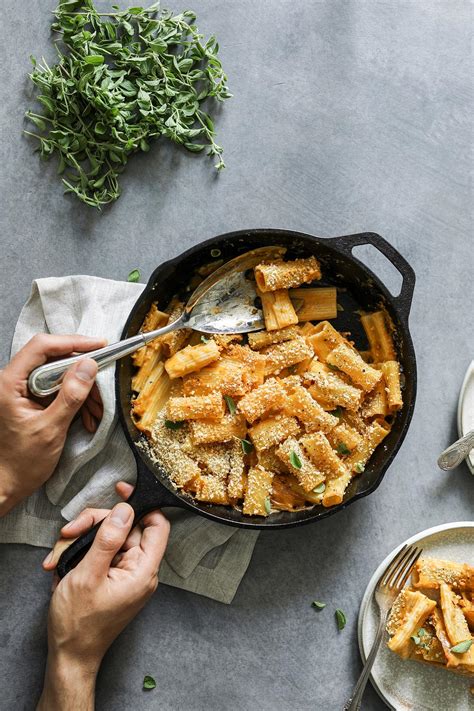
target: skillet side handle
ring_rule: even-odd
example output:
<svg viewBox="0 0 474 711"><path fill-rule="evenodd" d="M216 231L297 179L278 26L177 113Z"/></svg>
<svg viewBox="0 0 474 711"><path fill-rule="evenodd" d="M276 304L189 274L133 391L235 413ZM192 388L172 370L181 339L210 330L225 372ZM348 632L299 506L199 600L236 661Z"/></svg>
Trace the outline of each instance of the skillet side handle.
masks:
<svg viewBox="0 0 474 711"><path fill-rule="evenodd" d="M415 285L416 279L415 273L413 269L406 259L385 239L380 234L368 232L364 233L343 236L330 239L328 241L334 244L337 249L347 254L353 259L352 251L355 246L369 244L375 247L392 263L402 276L402 286L398 296L392 297L404 320L408 323Z"/></svg>
<svg viewBox="0 0 474 711"><path fill-rule="evenodd" d="M162 485L156 477L149 471L141 460L137 460L137 484L131 496L127 501L135 511L133 526L147 514L153 510L167 506L184 507L182 502ZM72 543L61 555L57 565L57 573L61 579L80 562L90 548L102 522L100 522Z"/></svg>

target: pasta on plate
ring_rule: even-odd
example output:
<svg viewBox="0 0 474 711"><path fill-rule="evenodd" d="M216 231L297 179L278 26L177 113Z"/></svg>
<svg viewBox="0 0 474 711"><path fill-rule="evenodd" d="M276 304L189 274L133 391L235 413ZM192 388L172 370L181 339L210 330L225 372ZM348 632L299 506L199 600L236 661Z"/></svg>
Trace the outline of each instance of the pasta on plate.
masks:
<svg viewBox="0 0 474 711"><path fill-rule="evenodd" d="M474 592L474 567L439 559L423 558L418 560L412 573L411 585L401 592L394 603L387 624L387 630L390 636L388 647L403 659L413 659L455 672L474 676Z"/></svg>
<svg viewBox="0 0 474 711"><path fill-rule="evenodd" d="M392 418L403 405L400 366L397 360L392 324L383 309L360 317L371 349L360 352L347 333L340 332L331 321L338 325L337 287L315 286L321 275L320 263L313 257L256 265L253 276L264 317L265 330L247 334L203 335L185 328L159 337L133 355L136 372L132 380L132 416L138 429L146 436L148 452L163 466L175 486L200 501L237 507L250 516L267 516L279 510L292 511L315 505L330 507L341 503L351 479L361 473L372 455L390 431ZM175 297L164 312L153 304L141 328L147 332L179 317L185 305Z"/></svg>

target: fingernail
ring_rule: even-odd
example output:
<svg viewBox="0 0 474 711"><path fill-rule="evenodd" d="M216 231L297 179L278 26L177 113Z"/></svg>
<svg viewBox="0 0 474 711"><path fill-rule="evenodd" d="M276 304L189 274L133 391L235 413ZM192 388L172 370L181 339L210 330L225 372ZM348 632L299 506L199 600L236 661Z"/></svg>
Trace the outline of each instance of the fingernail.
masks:
<svg viewBox="0 0 474 711"><path fill-rule="evenodd" d="M109 521L114 525L118 527L122 527L126 525L129 521L130 517L130 508L127 504L123 503L119 503L113 508Z"/></svg>
<svg viewBox="0 0 474 711"><path fill-rule="evenodd" d="M92 360L90 359L80 360L76 369L76 376L81 380L85 382L90 382L95 378L97 371L97 364Z"/></svg>
<svg viewBox="0 0 474 711"><path fill-rule="evenodd" d="M53 557L53 551L51 550L48 554L43 561L43 565L50 563Z"/></svg>

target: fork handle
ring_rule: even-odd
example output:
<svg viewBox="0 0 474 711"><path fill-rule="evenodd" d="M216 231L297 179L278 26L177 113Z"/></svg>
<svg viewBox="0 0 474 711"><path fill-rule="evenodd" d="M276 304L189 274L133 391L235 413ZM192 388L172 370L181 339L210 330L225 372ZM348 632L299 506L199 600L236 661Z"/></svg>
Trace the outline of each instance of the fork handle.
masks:
<svg viewBox="0 0 474 711"><path fill-rule="evenodd" d="M352 695L346 703L344 707L344 711L359 711L367 682L369 678L372 667L382 640L388 615L388 611L380 615L379 623L374 641L370 652L355 687Z"/></svg>

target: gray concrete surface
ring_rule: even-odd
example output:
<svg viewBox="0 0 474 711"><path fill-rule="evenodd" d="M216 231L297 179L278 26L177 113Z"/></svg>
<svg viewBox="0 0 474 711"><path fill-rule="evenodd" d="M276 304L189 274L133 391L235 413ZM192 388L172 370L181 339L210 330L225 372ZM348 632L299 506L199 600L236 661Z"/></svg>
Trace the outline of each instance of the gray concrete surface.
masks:
<svg viewBox="0 0 474 711"><path fill-rule="evenodd" d="M472 357L473 307L472 207L469 178L473 102L470 51L473 6L466 0L341 0L193 2L203 32L216 32L234 96L217 120L219 138L226 150L228 168L217 180L208 161L162 144L132 161L123 178L123 197L102 215L63 196L54 168L40 163L21 132L23 112L28 105L28 54L54 56L49 42L50 0L3 0L1 10L2 81L0 85L1 141L1 359L5 362L15 321L34 277L82 272L121 279L138 266L146 279L156 265L206 237L234 229L258 226L287 227L326 236L369 230L379 231L411 261L418 278L411 323L419 364L419 396L409 435L378 492L338 515L315 526L261 535L249 570L230 608L165 586L111 648L100 672L96 707L101 710L150 709L204 711L300 711L341 709L361 669L356 642L357 610L368 579L380 560L405 537L434 524L472 518L474 483L465 466L448 476L436 470L436 455L455 435L455 411L461 379ZM44 551L18 545L0 547L0 710L32 709L41 689L50 580L38 567ZM338 634L332 612L336 606L347 612L348 625ZM362 707L368 711L386 708L371 688ZM156 676L157 690L144 694L140 686L145 672ZM319 615L309 605L315 597L329 603ZM381 264L379 274L390 277Z"/></svg>

